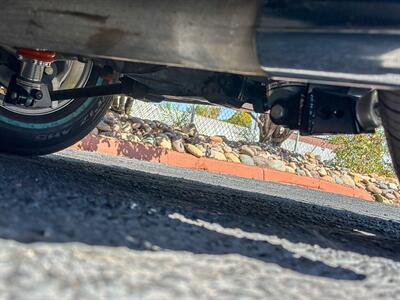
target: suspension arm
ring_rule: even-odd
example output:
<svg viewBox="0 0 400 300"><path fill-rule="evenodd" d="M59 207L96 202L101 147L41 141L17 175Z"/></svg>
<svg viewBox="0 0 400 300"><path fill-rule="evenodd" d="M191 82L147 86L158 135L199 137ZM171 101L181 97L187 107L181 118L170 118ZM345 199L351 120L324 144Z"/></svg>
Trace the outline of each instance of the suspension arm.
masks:
<svg viewBox="0 0 400 300"><path fill-rule="evenodd" d="M68 89L53 91L49 92L51 101L56 101L76 98L93 97L121 94L132 96L136 98L141 98L150 92L150 88L130 78L127 77L123 77L120 79L121 83L99 86Z"/></svg>

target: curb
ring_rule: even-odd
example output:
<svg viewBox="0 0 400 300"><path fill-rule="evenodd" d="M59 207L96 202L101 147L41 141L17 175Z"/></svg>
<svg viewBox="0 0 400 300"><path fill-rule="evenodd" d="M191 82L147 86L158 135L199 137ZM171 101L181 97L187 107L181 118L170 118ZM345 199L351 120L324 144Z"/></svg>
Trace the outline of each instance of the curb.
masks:
<svg viewBox="0 0 400 300"><path fill-rule="evenodd" d="M95 152L117 156L122 156L142 160L161 163L178 167L209 171L210 172L266 181L295 185L311 189L348 196L360 198L366 200L373 201L372 197L369 193L362 189L349 187L317 179L271 169L212 159L204 157L198 158L192 155L164 149L131 142L118 140L114 138L90 135L70 147L68 149Z"/></svg>

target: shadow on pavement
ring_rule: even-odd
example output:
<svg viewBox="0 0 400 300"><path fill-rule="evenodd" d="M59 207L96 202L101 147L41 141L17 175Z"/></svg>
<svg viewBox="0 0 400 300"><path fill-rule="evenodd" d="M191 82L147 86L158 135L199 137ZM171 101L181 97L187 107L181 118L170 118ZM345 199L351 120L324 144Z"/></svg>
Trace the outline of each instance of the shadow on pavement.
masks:
<svg viewBox="0 0 400 300"><path fill-rule="evenodd" d="M42 242L79 242L91 245L122 246L138 250L164 249L212 255L235 254L273 264L304 274L343 280L362 280L366 276L349 269L330 265L322 261L307 258L294 252L283 242L317 245L322 248L353 252L373 256L383 257L398 261L400 250L399 234L400 230L399 223L315 205L309 205L292 200L209 185L202 183L167 177L129 170L121 167L104 166L72 159L61 159L52 157L28 158L0 156L1 195L0 208L3 212L0 219L0 238L16 240L23 243Z"/></svg>

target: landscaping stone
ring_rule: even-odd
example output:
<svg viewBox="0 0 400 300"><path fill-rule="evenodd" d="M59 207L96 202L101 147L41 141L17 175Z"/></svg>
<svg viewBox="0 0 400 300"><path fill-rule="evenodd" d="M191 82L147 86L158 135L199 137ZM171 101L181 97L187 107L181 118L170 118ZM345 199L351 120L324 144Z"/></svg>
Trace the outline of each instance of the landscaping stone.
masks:
<svg viewBox="0 0 400 300"><path fill-rule="evenodd" d="M352 187L355 187L355 183L354 181L349 175L345 174L346 175L342 175L341 178L344 184Z"/></svg>
<svg viewBox="0 0 400 300"><path fill-rule="evenodd" d="M229 153L233 151L232 147L229 146L225 144L222 146L222 148L225 153Z"/></svg>
<svg viewBox="0 0 400 300"><path fill-rule="evenodd" d="M318 172L320 176L324 176L328 175L328 174L325 168L323 167L321 168L320 169L319 167Z"/></svg>
<svg viewBox="0 0 400 300"><path fill-rule="evenodd" d="M335 179L328 175L324 175L326 176L321 177L322 180L332 183L336 183Z"/></svg>
<svg viewBox="0 0 400 300"><path fill-rule="evenodd" d="M240 161L244 164L252 166L256 165L255 164L253 158L251 156L244 154L240 154L239 157Z"/></svg>
<svg viewBox="0 0 400 300"><path fill-rule="evenodd" d="M232 162L239 163L241 162L238 156L232 152L228 152L224 154L226 155L225 156L228 161Z"/></svg>
<svg viewBox="0 0 400 300"><path fill-rule="evenodd" d="M172 144L170 140L167 136L160 136L162 137L157 137L156 140L157 146L161 146L159 147L169 150L173 149L172 148Z"/></svg>
<svg viewBox="0 0 400 300"><path fill-rule="evenodd" d="M267 158L263 156L257 156L253 157L253 158L255 165L262 167L266 167L268 164L268 160L269 162L268 158Z"/></svg>
<svg viewBox="0 0 400 300"><path fill-rule="evenodd" d="M366 186L366 190L372 193L373 194L382 194L382 190L378 188L375 184L371 183Z"/></svg>
<svg viewBox="0 0 400 300"><path fill-rule="evenodd" d="M111 126L103 121L99 121L101 122L97 125L97 129L101 132L111 132L112 130Z"/></svg>
<svg viewBox="0 0 400 300"><path fill-rule="evenodd" d="M185 147L188 152L193 155L197 157L202 157L203 155L203 151L199 149L199 148L194 145L190 144L186 144Z"/></svg>
<svg viewBox="0 0 400 300"><path fill-rule="evenodd" d="M211 150L210 157L218 160L225 161L227 160L224 154L220 152L216 151L212 149Z"/></svg>
<svg viewBox="0 0 400 300"><path fill-rule="evenodd" d="M397 198L394 196L395 195L389 192L386 192L382 195L384 195L384 197L390 200L393 200Z"/></svg>
<svg viewBox="0 0 400 300"><path fill-rule="evenodd" d="M230 141L220 135L208 136L199 134L195 125L190 124L179 127L170 126L159 121L146 120L117 113L109 110L103 119L90 134L112 137L136 143L143 143L149 146L154 146L183 153L187 153L197 157L207 156L213 159L238 163L272 169L317 179L321 179L327 182L363 189L370 193L373 197L383 203L394 203L400 206L399 184L397 179L373 174L361 174L323 161L320 156L310 153L303 155L269 145L256 143L236 142Z"/></svg>
<svg viewBox="0 0 400 300"><path fill-rule="evenodd" d="M306 176L306 175L305 171L299 168L296 169L296 174L302 176Z"/></svg>
<svg viewBox="0 0 400 300"><path fill-rule="evenodd" d="M223 142L223 138L221 136L213 135L215 136L210 136L210 140L216 143L221 143Z"/></svg>
<svg viewBox="0 0 400 300"><path fill-rule="evenodd" d="M244 145L240 148L240 153L243 154L253 157L255 155L254 150L249 147L250 146Z"/></svg>
<svg viewBox="0 0 400 300"><path fill-rule="evenodd" d="M141 142L141 139L136 135L131 135L129 140L132 142L137 143Z"/></svg>
<svg viewBox="0 0 400 300"><path fill-rule="evenodd" d="M99 133L99 131L97 127L95 127L91 132L90 134L94 135L98 135Z"/></svg>
<svg viewBox="0 0 400 300"><path fill-rule="evenodd" d="M286 166L285 168L285 172L291 173L294 174L296 173L295 169L289 166Z"/></svg>
<svg viewBox="0 0 400 300"><path fill-rule="evenodd" d="M388 185L383 182L378 182L378 184L379 188L384 190L387 189L388 189Z"/></svg>
<svg viewBox="0 0 400 300"><path fill-rule="evenodd" d="M114 125L114 124L117 120L118 119L118 115L111 111L108 111L103 118L103 120L102 121L111 126Z"/></svg>
<svg viewBox="0 0 400 300"><path fill-rule="evenodd" d="M145 137L142 141L146 144L150 145L154 145L155 143L155 138L151 136L146 136L148 137Z"/></svg>
<svg viewBox="0 0 400 300"><path fill-rule="evenodd" d="M266 166L267 167L280 171L282 171L284 172L286 167L284 162L280 160L268 160Z"/></svg>
<svg viewBox="0 0 400 300"><path fill-rule="evenodd" d="M341 177L335 174L333 174L332 177L335 181L337 184L344 184L344 183Z"/></svg>
<svg viewBox="0 0 400 300"><path fill-rule="evenodd" d="M183 153L185 152L185 148L183 142L183 140L181 139L177 139L172 141L172 149L178 152Z"/></svg>

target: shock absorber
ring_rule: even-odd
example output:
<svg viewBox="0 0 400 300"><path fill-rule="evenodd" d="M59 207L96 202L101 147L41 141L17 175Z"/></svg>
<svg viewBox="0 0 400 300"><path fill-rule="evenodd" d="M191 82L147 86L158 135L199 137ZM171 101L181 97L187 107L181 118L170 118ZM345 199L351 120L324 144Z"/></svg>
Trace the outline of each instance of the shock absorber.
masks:
<svg viewBox="0 0 400 300"><path fill-rule="evenodd" d="M5 103L39 107L51 107L51 101L48 90L46 85L42 83L42 80L45 68L50 66L55 58L55 52L50 51L22 48L18 48L16 52L21 63L21 66L19 74L13 77L9 85L7 93L4 100Z"/></svg>
<svg viewBox="0 0 400 300"><path fill-rule="evenodd" d="M17 54L19 59L21 63L20 77L31 82L41 82L45 68L50 66L50 65L54 60L56 53L51 51L38 50L23 48L17 48Z"/></svg>

